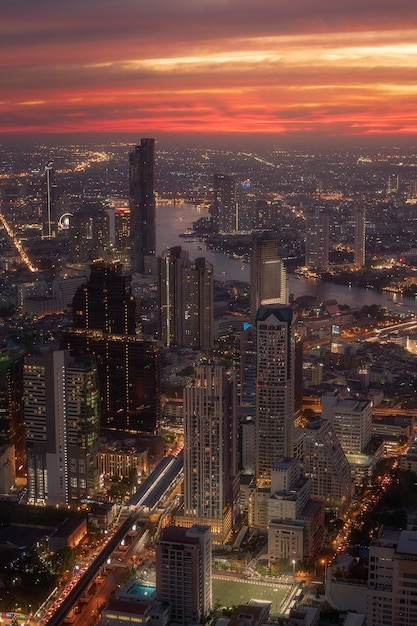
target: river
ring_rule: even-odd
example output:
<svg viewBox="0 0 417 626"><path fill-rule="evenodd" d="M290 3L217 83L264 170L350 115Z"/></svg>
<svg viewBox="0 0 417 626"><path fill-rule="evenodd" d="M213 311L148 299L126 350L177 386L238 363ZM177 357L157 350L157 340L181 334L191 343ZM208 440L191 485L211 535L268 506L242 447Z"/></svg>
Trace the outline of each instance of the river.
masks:
<svg viewBox="0 0 417 626"><path fill-rule="evenodd" d="M191 260L203 255L214 267L214 275L217 280L240 280L249 283L249 264L238 259L231 258L226 254L206 249L205 244L195 239L188 239L178 236L202 216L206 215L206 211L187 204L179 205L158 205L156 209L156 225L157 253L161 254L166 248L179 245L185 250L188 250ZM305 278L289 274L289 293L293 294L294 298L305 295L317 296L321 302L334 299L341 305L347 305L352 308L374 304L386 307L396 312L405 313L409 311L417 313L417 300L413 298L402 298L396 294L382 293L372 289L365 289L336 284L319 280Z"/></svg>

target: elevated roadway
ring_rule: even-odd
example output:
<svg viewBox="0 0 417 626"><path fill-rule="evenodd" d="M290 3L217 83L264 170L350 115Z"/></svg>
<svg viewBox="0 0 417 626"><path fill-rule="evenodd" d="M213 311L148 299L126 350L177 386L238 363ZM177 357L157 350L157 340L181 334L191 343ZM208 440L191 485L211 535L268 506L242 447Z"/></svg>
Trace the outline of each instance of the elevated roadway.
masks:
<svg viewBox="0 0 417 626"><path fill-rule="evenodd" d="M46 626L59 626L64 620L73 606L74 606L97 575L102 567L136 523L140 513L147 511L151 512L159 504L166 494L176 483L183 470L183 456L181 452L178 456L171 455L164 458L153 472L144 482L126 505L124 512L128 517L124 517L112 536L74 586L68 593L54 613L41 621ZM142 534L146 529L142 529Z"/></svg>

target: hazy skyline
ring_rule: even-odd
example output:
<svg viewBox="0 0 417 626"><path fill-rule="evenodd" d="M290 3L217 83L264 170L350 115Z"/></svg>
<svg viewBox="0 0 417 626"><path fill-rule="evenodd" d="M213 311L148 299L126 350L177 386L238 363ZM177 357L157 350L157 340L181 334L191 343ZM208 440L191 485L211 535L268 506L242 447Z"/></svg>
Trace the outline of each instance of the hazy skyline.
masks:
<svg viewBox="0 0 417 626"><path fill-rule="evenodd" d="M155 0L146 3L139 0L38 0L3 0L0 27L0 131L4 139L25 135L94 133L151 136L166 134L228 134L276 135L285 139L314 138L415 138L417 134L417 6L413 0L400 0L395 3L384 0L314 0Z"/></svg>

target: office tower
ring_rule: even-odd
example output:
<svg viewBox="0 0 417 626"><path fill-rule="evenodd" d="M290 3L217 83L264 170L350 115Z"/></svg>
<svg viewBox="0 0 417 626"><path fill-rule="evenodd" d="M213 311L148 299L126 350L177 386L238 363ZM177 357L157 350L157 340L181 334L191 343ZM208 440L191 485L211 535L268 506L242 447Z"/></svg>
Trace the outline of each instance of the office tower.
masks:
<svg viewBox="0 0 417 626"><path fill-rule="evenodd" d="M326 270L329 266L329 217L324 208L318 207L308 211L306 215L306 246L305 265L309 268L316 270Z"/></svg>
<svg viewBox="0 0 417 626"><path fill-rule="evenodd" d="M74 355L94 354L97 360L101 401L101 427L134 432L154 432L160 417L160 350L156 343L142 340L141 336L136 333L136 317L137 303L131 292L130 276L123 273L121 264L98 262L91 267L90 280L78 289L73 299L73 327L63 330L61 346L73 350Z"/></svg>
<svg viewBox="0 0 417 626"><path fill-rule="evenodd" d="M183 288L184 274L190 263L188 252L182 249L180 245L167 249L158 260L158 284L160 327L160 337L164 345L168 347L180 346L184 340L185 306Z"/></svg>
<svg viewBox="0 0 417 626"><path fill-rule="evenodd" d="M141 144L136 146L134 151L129 154L129 196L130 218L131 254L131 270L142 274L150 273L150 267L151 258L155 256L156 246L156 226L154 184L154 139L142 138Z"/></svg>
<svg viewBox="0 0 417 626"><path fill-rule="evenodd" d="M352 478L350 466L341 446L329 421L318 416L313 416L303 430L303 464L305 476L311 479L311 497L323 501L326 507L337 508L339 517L345 512L350 503L352 491Z"/></svg>
<svg viewBox="0 0 417 626"><path fill-rule="evenodd" d="M239 355L240 359L238 397L240 406L246 406L255 407L256 399L256 366L257 362L256 341L256 329L254 325L246 324L243 331L239 336Z"/></svg>
<svg viewBox="0 0 417 626"><path fill-rule="evenodd" d="M14 445L0 444L0 494L9 494L12 488L14 488L16 483L15 450Z"/></svg>
<svg viewBox="0 0 417 626"><path fill-rule="evenodd" d="M398 192L399 188L399 181L400 183L399 176L396 174L389 174L388 178L387 189L387 193L390 194L394 194Z"/></svg>
<svg viewBox="0 0 417 626"><path fill-rule="evenodd" d="M272 464L279 457L293 457L294 412L295 344L293 324L294 320L293 311L290 307L269 305L260 307L256 315L257 355L256 419L257 423L256 436L256 477L258 486L268 486L270 482Z"/></svg>
<svg viewBox="0 0 417 626"><path fill-rule="evenodd" d="M189 259L188 253L178 246L166 250L158 260L158 282L160 329L160 336L163 344L169 347L177 346L203 350L210 350L213 346L213 293L214 287L213 266L203 258L198 258L192 263Z"/></svg>
<svg viewBox="0 0 417 626"><path fill-rule="evenodd" d="M123 273L123 266L118 263L107 263L100 261L90 265L91 270L88 282L77 289L73 301L73 324L75 329L100 331L105 334L124 335L134 335L136 331L136 301L131 291L131 279L130 275Z"/></svg>
<svg viewBox="0 0 417 626"><path fill-rule="evenodd" d="M324 508L322 503L311 500L311 480L303 475L301 471L301 464L299 459L282 457L273 463L271 474L271 493L268 503L268 558L270 562L284 559L289 563L305 562L312 563L322 549L324 536Z"/></svg>
<svg viewBox="0 0 417 626"><path fill-rule="evenodd" d="M251 245L250 270L250 312L252 321L255 319L256 313L259 307L263 305L276 304L288 304L289 297L288 290L288 283L285 266L278 253L278 242L276 237L271 232L253 233Z"/></svg>
<svg viewBox="0 0 417 626"><path fill-rule="evenodd" d="M364 267L365 263L365 207L360 207L355 209L354 242L354 264L356 268L360 268Z"/></svg>
<svg viewBox="0 0 417 626"><path fill-rule="evenodd" d="M417 532L413 530L406 530L386 529L382 527L378 536L372 540L369 549L369 559L366 626L396 625L400 626L411 626L417 623L417 606L416 602L417 588Z"/></svg>
<svg viewBox="0 0 417 626"><path fill-rule="evenodd" d="M304 344L302 336L296 332L295 336L294 357L294 401L295 425L298 426L303 414L303 372L304 350Z"/></svg>
<svg viewBox="0 0 417 626"><path fill-rule="evenodd" d="M194 525L190 528L175 526L169 526L164 529L156 547L156 594L159 601L169 603L171 610L171 622L184 625L204 623L212 609L212 581L211 532L210 527L202 525Z"/></svg>
<svg viewBox="0 0 417 626"><path fill-rule="evenodd" d="M82 498L92 493L98 487L98 473L96 467L96 459L99 431L99 398L97 368L94 357L72 358L67 350L52 350L41 354L26 356L24 366L24 410L26 427L28 486L28 498L30 503L52 506L69 505L77 505Z"/></svg>
<svg viewBox="0 0 417 626"><path fill-rule="evenodd" d="M251 407L242 407L238 407L238 456L240 475L245 476L253 477L255 474L255 460L256 456L255 443L255 436L256 424L254 412Z"/></svg>
<svg viewBox="0 0 417 626"><path fill-rule="evenodd" d="M211 350L213 347L213 330L214 322L213 318L214 304L214 284L213 265L204 258L202 257L195 259L186 273L185 280L185 346L203 350Z"/></svg>
<svg viewBox="0 0 417 626"><path fill-rule="evenodd" d="M42 236L45 238L52 238L57 236L57 224L58 220L57 211L57 187L55 183L55 173L50 164L45 169L45 173L42 182Z"/></svg>
<svg viewBox="0 0 417 626"><path fill-rule="evenodd" d="M123 260L127 259L130 252L130 211L128 207L118 207L115 211L115 247Z"/></svg>
<svg viewBox="0 0 417 626"><path fill-rule="evenodd" d="M71 262L84 264L102 258L108 254L110 242L109 227L109 216L101 203L97 202L86 201L78 207L70 218L70 237L69 242Z"/></svg>
<svg viewBox="0 0 417 626"><path fill-rule="evenodd" d="M51 289L52 298L54 302L55 310L57 313L69 310L72 306L73 299L77 289L88 280L89 270L85 269L81 271L72 273L66 268L59 276L55 276L52 280Z"/></svg>
<svg viewBox="0 0 417 626"><path fill-rule="evenodd" d="M219 174L215 174L213 184L213 202L211 210L211 214L215 225L218 232L227 234L239 232L239 215L238 204L236 196L236 181L230 176Z"/></svg>
<svg viewBox="0 0 417 626"><path fill-rule="evenodd" d="M235 375L221 366L197 366L193 385L184 389L184 516L190 522L210 525L214 541L223 542L228 535L234 523L238 510L238 499L237 436L236 395Z"/></svg>
<svg viewBox="0 0 417 626"><path fill-rule="evenodd" d="M23 390L23 361L25 350L21 349L11 354L6 344L2 344L0 350L0 445L5 446L11 446L14 452L13 469L18 476L23 476L26 465L26 439L24 418L22 402Z"/></svg>
<svg viewBox="0 0 417 626"><path fill-rule="evenodd" d="M337 392L322 395L322 417L329 420L345 454L350 455L360 454L371 440L372 434L372 403L368 400L359 400L356 398L341 398Z"/></svg>
<svg viewBox="0 0 417 626"><path fill-rule="evenodd" d="M258 226L254 224L253 217L254 212L255 196L253 191L251 188L251 182L249 178L236 184L236 200L238 209L237 222L237 231L249 231Z"/></svg>

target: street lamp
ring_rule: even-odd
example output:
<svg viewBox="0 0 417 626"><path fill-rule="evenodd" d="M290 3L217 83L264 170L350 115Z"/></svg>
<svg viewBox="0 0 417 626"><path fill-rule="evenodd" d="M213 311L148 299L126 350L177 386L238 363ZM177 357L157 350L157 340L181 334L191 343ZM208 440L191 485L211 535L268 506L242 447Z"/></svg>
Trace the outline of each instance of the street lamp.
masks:
<svg viewBox="0 0 417 626"><path fill-rule="evenodd" d="M295 569L296 561L297 560L293 559L292 559L291 563L292 561L293 572L293 576L295 576Z"/></svg>

